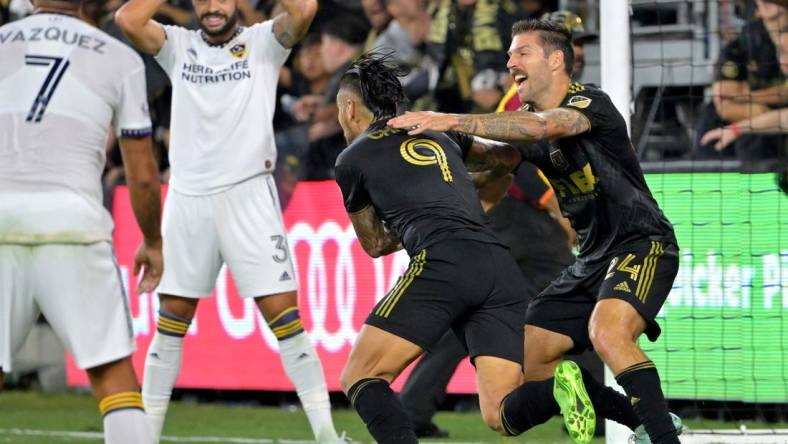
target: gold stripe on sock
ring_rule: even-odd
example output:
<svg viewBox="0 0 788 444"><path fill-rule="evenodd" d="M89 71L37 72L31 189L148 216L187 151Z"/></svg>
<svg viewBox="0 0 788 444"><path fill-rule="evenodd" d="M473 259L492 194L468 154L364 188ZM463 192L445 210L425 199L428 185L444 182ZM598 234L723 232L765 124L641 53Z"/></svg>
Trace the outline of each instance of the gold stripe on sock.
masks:
<svg viewBox="0 0 788 444"><path fill-rule="evenodd" d="M283 317L288 314L299 309L295 306L288 308L284 310L276 316L269 322L268 323L269 326L273 325Z"/></svg>
<svg viewBox="0 0 788 444"><path fill-rule="evenodd" d="M103 416L115 410L126 408L136 408L143 409L143 403L141 395L139 392L123 392L104 397L99 403L99 410L102 416Z"/></svg>
<svg viewBox="0 0 788 444"><path fill-rule="evenodd" d="M381 380L377 379L371 379L361 383L354 391L350 400L351 404L355 407L355 404L360 393L365 387L373 383L379 382Z"/></svg>
<svg viewBox="0 0 788 444"><path fill-rule="evenodd" d="M185 335L189 328L189 324L184 323L176 321L172 321L168 319L159 317L158 326L157 328L168 332L175 333L181 335Z"/></svg>
<svg viewBox="0 0 788 444"><path fill-rule="evenodd" d="M636 371L643 370L649 368L656 368L655 364L651 361L645 361L631 366L623 370L614 377L619 378L626 375Z"/></svg>
<svg viewBox="0 0 788 444"><path fill-rule="evenodd" d="M272 331L277 338L280 339L285 336L289 335L299 330L303 330L303 326L300 319L296 319L290 323L272 330Z"/></svg>

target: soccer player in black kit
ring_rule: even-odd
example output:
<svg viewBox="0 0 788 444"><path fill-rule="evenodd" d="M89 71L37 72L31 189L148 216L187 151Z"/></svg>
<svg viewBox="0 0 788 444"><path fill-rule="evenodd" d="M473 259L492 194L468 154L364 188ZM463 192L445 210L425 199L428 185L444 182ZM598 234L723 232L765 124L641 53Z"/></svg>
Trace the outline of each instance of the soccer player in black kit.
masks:
<svg viewBox="0 0 788 444"><path fill-rule="evenodd" d="M672 227L649 192L623 120L606 94L593 86L574 83L570 76L572 65L571 36L561 27L542 20L520 21L513 28L508 67L518 86L518 94L524 106L520 111L493 114L461 115L424 112L409 113L389 121L391 127L408 129L411 136L431 131L457 131L492 139L530 144L521 146L522 158L537 165L555 188L563 214L568 217L579 238L579 254L576 261L529 305L525 330L525 384L505 399L501 418L510 434L516 435L548 419L560 410L575 442L588 442L593 434L594 413L637 429L632 442L679 443L680 421L668 412L656 367L635 342L643 332L654 342L661 332L655 318L668 295L678 269L678 245ZM629 400L597 382L575 364L562 359L565 353L580 351L592 347L612 370ZM551 400L550 387L555 389Z"/></svg>
<svg viewBox="0 0 788 444"><path fill-rule="evenodd" d="M518 151L510 146L455 133L428 132L415 137L385 125L405 99L396 69L388 66L385 55L369 54L356 61L343 77L337 100L340 124L350 145L338 156L335 173L350 218L362 247L373 258L404 248L412 258L406 273L374 308L359 333L341 377L342 388L378 443L418 443L408 416L388 384L407 366L451 329L464 341L476 370L482 416L490 428L504 434L499 411L502 399L522 382L523 318L528 285L509 252L484 224L483 208L465 164L490 179L507 175L521 161Z"/></svg>

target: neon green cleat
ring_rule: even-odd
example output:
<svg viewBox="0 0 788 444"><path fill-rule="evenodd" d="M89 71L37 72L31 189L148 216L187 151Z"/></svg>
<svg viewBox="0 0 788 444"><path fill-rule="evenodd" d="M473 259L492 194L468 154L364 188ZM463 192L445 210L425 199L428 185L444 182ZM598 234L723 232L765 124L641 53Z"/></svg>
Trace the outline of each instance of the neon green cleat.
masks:
<svg viewBox="0 0 788 444"><path fill-rule="evenodd" d="M585 388L580 369L573 361L562 361L557 367L555 371L553 395L559 406L567 429L572 440L577 444L585 444L590 442L594 435L596 423L596 416L594 408Z"/></svg>

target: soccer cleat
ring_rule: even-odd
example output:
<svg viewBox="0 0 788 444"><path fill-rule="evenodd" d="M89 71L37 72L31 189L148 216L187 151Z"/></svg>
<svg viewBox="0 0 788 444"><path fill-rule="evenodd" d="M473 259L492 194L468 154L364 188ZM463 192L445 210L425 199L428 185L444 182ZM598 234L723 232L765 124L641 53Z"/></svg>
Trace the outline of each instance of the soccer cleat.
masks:
<svg viewBox="0 0 788 444"><path fill-rule="evenodd" d="M630 437L627 444L651 444L650 438L645 429L643 425L639 425L634 431L634 432ZM674 426L676 429L678 435L680 435L684 429L681 418L671 412L669 413Z"/></svg>
<svg viewBox="0 0 788 444"><path fill-rule="evenodd" d="M594 408L585 388L580 368L572 361L562 361L555 369L553 395L559 406L568 432L574 443L579 444L589 443L593 439L596 423L596 416Z"/></svg>

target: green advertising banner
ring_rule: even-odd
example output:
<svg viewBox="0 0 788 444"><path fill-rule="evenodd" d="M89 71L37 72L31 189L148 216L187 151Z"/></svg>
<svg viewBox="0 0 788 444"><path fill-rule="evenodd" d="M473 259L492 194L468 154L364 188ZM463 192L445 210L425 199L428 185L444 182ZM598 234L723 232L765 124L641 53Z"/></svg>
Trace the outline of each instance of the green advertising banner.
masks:
<svg viewBox="0 0 788 444"><path fill-rule="evenodd" d="M664 332L655 344L642 339L640 344L658 365L667 397L671 398L725 400L752 402L786 402L788 398L788 198L777 188L773 174L705 173L656 173L646 175L649 185L660 205L674 226L680 245L680 270L658 320Z"/></svg>

